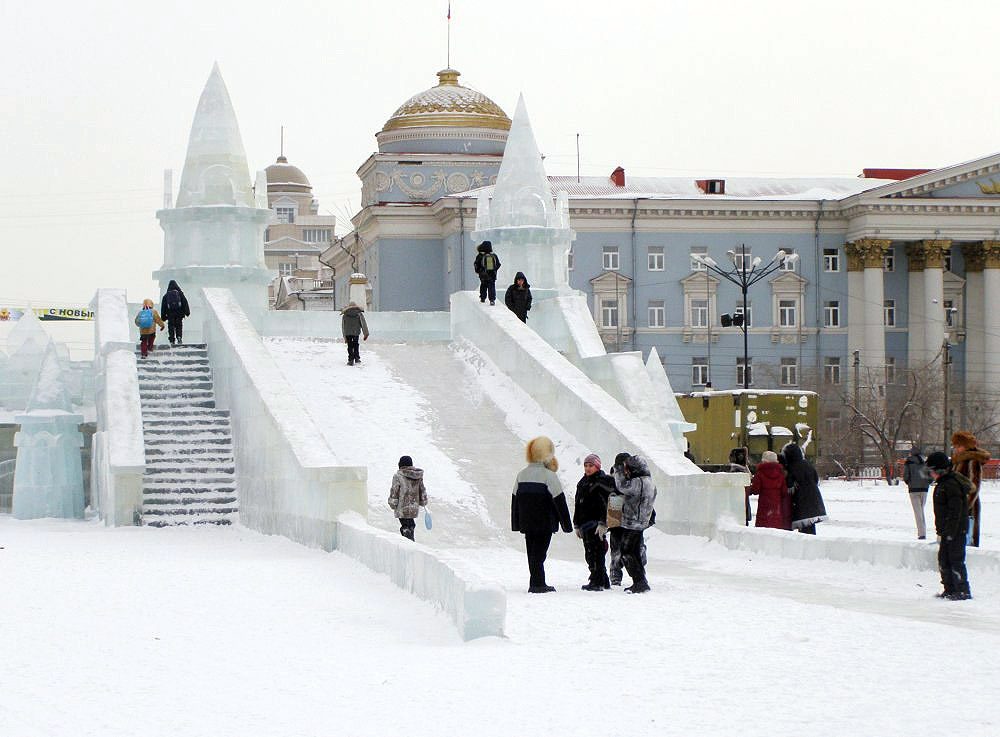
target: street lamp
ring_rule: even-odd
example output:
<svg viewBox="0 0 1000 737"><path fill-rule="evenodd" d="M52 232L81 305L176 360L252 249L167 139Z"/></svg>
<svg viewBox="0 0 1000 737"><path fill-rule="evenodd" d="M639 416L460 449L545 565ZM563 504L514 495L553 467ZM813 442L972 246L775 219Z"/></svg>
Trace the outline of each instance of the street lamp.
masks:
<svg viewBox="0 0 1000 737"><path fill-rule="evenodd" d="M696 253L690 254L693 260L705 266L708 270L734 284L740 288L742 296L743 315L721 315L723 327L736 326L742 329L744 346L743 381L744 389L748 389L750 377L748 347L748 327L746 317L747 301L749 288L778 270L788 263L795 263L799 254L786 254L784 250L779 250L766 265L762 266L762 259L758 256L749 261L746 246L742 244L739 251L732 249L727 252L734 266L728 270L723 270L715 260L708 256Z"/></svg>

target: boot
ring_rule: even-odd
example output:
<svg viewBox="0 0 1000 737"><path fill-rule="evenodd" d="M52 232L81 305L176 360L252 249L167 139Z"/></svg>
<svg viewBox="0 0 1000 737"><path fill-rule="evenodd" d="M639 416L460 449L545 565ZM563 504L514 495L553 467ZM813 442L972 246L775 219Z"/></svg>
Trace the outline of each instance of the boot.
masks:
<svg viewBox="0 0 1000 737"><path fill-rule="evenodd" d="M651 590L647 582L643 580L644 581L635 582L629 587L625 587L625 592L629 594L638 594L647 592Z"/></svg>

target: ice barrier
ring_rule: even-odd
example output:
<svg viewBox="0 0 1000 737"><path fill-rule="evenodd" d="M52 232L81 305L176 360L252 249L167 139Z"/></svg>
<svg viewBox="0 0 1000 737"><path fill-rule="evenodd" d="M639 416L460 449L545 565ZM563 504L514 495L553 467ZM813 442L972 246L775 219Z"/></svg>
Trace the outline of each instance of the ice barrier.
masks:
<svg viewBox="0 0 1000 737"><path fill-rule="evenodd" d="M503 635L506 610L506 592L498 585L485 582L465 567L465 561L459 555L429 548L402 538L397 534L372 528L357 514L349 513L341 516L338 525L338 551L358 560L374 571L386 573L397 586L423 599L442 607L455 623L464 640L482 637Z"/></svg>
<svg viewBox="0 0 1000 737"><path fill-rule="evenodd" d="M336 546L336 518L346 510L364 512L367 506L366 484L367 468L341 465L273 360L231 289L207 288L203 290L205 302L204 329L212 366L216 395L221 408L230 410L241 524L270 534L279 534L306 545L330 549Z"/></svg>
<svg viewBox="0 0 1000 737"><path fill-rule="evenodd" d="M657 526L670 533L711 536L722 518L744 519L745 510L744 485L749 482L746 474L705 474L683 457L672 439L662 430L641 419L569 361L530 327L522 323L509 310L483 309L473 292L457 292L451 296L452 333L454 339L464 338L485 354L526 391L550 416L572 432L579 441L603 457L611 457L623 450L646 457L660 493L657 500Z"/></svg>
<svg viewBox="0 0 1000 737"><path fill-rule="evenodd" d="M95 350L94 365L96 377L95 400L97 415L97 429L93 438L91 465L91 498L105 524L115 526L138 524L142 503L145 456L143 430L134 341L131 336L132 320L124 289L99 289L90 305L95 313Z"/></svg>

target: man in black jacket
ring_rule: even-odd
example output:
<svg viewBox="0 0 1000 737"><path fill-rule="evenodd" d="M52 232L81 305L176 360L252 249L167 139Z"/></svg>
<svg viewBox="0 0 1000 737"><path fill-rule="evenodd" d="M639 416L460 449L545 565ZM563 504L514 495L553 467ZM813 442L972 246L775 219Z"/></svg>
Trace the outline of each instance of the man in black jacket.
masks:
<svg viewBox="0 0 1000 737"><path fill-rule="evenodd" d="M477 248L477 255L474 262L474 269L480 280L480 287L479 294L481 302L485 302L488 296L491 305L495 305L496 293L496 283L497 273L501 265L499 258L493 251L491 242L487 240L482 242Z"/></svg>
<svg viewBox="0 0 1000 737"><path fill-rule="evenodd" d="M936 534L940 537L938 559L943 591L936 596L952 600L972 599L966 567L966 538L968 527L968 496L972 486L970 481L952 469L952 462L945 453L936 450L927 457L926 464L936 483L933 495Z"/></svg>
<svg viewBox="0 0 1000 737"><path fill-rule="evenodd" d="M577 484L574 506L573 523L575 534L583 540L585 557L590 573L588 583L582 586L582 590L595 591L610 589L611 585L605 564L607 507L609 497L616 489L613 479L602 470L600 457L591 452L584 460L584 475Z"/></svg>

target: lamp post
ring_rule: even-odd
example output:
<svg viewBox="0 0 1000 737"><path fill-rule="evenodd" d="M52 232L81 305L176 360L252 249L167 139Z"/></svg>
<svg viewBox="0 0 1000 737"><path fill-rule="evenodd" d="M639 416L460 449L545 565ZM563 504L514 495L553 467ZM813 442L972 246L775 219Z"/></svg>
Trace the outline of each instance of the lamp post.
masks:
<svg viewBox="0 0 1000 737"><path fill-rule="evenodd" d="M742 328L744 345L743 354L743 387L748 390L750 378L748 346L747 303L749 288L777 271L786 263L792 263L798 258L798 254L786 254L783 250L779 250L766 265L762 266L762 258L756 257L749 263L746 245L742 244L738 253L735 249L727 251L733 265L731 269L723 270L716 261L707 255L692 253L690 258L705 266L707 270L736 285L741 290L743 315L721 316L724 328L733 325ZM737 255L742 256L738 261Z"/></svg>

